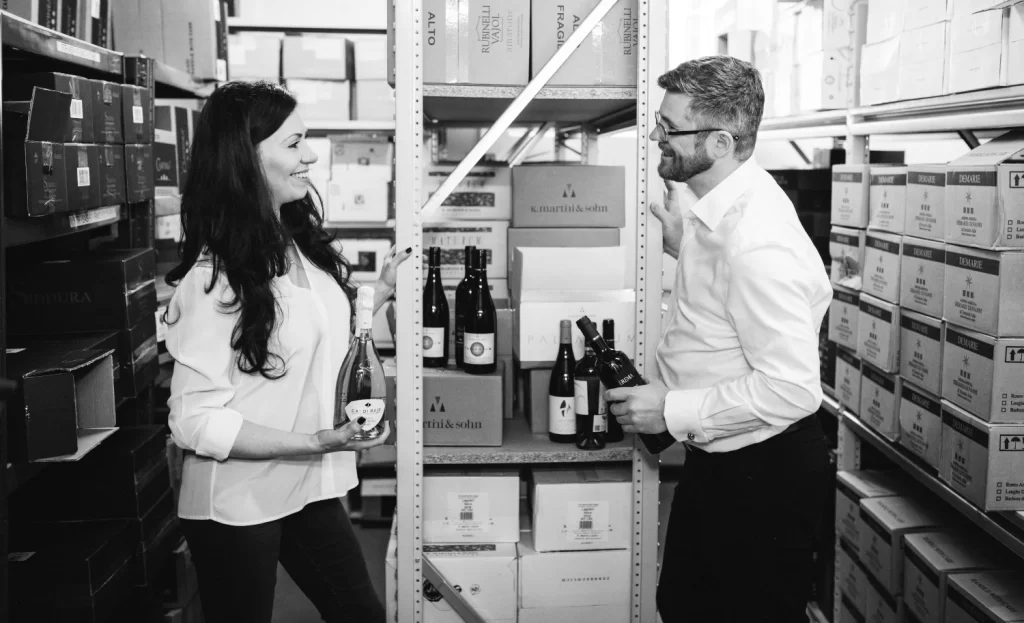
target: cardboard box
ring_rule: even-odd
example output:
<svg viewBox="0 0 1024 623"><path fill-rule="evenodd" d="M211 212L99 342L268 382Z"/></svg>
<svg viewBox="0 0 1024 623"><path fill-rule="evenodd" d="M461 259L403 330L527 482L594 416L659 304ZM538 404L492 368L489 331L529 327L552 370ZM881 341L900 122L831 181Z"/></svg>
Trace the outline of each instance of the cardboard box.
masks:
<svg viewBox="0 0 1024 623"><path fill-rule="evenodd" d="M903 0L896 1L888 0L868 0L868 14L866 44L878 43L900 35L904 30L905 8Z"/></svg>
<svg viewBox="0 0 1024 623"><path fill-rule="evenodd" d="M520 609L518 615L518 623L547 623L551 621L557 621L561 623L616 623L628 620L631 605L627 602L610 605L561 607Z"/></svg>
<svg viewBox="0 0 1024 623"><path fill-rule="evenodd" d="M153 142L154 132L152 104L149 90L145 88L131 85L121 85L122 92L121 99L122 107L123 139L126 144L149 144Z"/></svg>
<svg viewBox="0 0 1024 623"><path fill-rule="evenodd" d="M148 144L144 145L124 145L125 156L124 160L126 180L126 201L130 203L137 203L146 201L154 198L155 190L153 155L153 145Z"/></svg>
<svg viewBox="0 0 1024 623"><path fill-rule="evenodd" d="M63 135L63 143L95 143L94 110L94 97L92 91L92 81L79 76L63 73L40 73L16 74L5 80L4 100L29 101L32 97L33 86L41 88L70 94L69 113Z"/></svg>
<svg viewBox="0 0 1024 623"><path fill-rule="evenodd" d="M869 210L868 205L869 195L870 170L868 165L844 165L832 166L832 194L831 217L833 225L856 228L866 228L869 220Z"/></svg>
<svg viewBox="0 0 1024 623"><path fill-rule="evenodd" d="M927 532L905 536L905 567L904 598L908 615L916 617L920 621L945 621L945 598L950 577L958 573L1002 568L1000 557L990 547L971 535L958 532Z"/></svg>
<svg viewBox="0 0 1024 623"><path fill-rule="evenodd" d="M949 522L944 513L911 497L884 497L861 500L861 518L865 527L860 534L860 545L861 559L867 569L869 575L879 582L882 589L892 595L901 595L904 584L903 570L904 563L903 537L911 533L931 531Z"/></svg>
<svg viewBox="0 0 1024 623"><path fill-rule="evenodd" d="M843 599L848 601L855 606L858 612L864 612L867 607L867 598L868 582L866 569L859 562L856 548L844 539L840 538L838 542L838 556L836 562L836 576Z"/></svg>
<svg viewBox="0 0 1024 623"><path fill-rule="evenodd" d="M949 56L946 52L948 22L939 22L919 29L906 31L901 36L899 66L900 81L897 89L898 99L903 100L937 96L944 94L948 69Z"/></svg>
<svg viewBox="0 0 1024 623"><path fill-rule="evenodd" d="M524 611L536 609L567 608L585 606L604 606L610 609L630 605L631 550L610 550L539 553L533 546L533 533L524 533L519 545L520 585L519 597L520 617Z"/></svg>
<svg viewBox="0 0 1024 623"><path fill-rule="evenodd" d="M1021 384L1021 376L1024 365L1024 338L996 338L946 324L944 341L942 397L959 406L980 419L996 423L1024 423L1024 388Z"/></svg>
<svg viewBox="0 0 1024 623"><path fill-rule="evenodd" d="M14 109L10 102L4 104L3 121L4 169L4 194L5 214L10 217L29 217L68 211L68 195L64 149L61 142L64 137L70 94L36 88L31 100Z"/></svg>
<svg viewBox="0 0 1024 623"><path fill-rule="evenodd" d="M143 319L135 326L118 332L118 349L116 361L121 370L119 384L122 396L135 397L154 381L159 371L156 315L154 315Z"/></svg>
<svg viewBox="0 0 1024 623"><path fill-rule="evenodd" d="M1008 82L1008 69L1007 62L1003 57L1003 47L1000 43L965 52L953 54L948 63L949 71L948 86L947 90L950 94L1003 86Z"/></svg>
<svg viewBox="0 0 1024 623"><path fill-rule="evenodd" d="M987 248L1024 248L1024 183L1017 179L1024 174L1024 132L1016 131L1002 135L948 164L946 184L946 240L955 244Z"/></svg>
<svg viewBox="0 0 1024 623"><path fill-rule="evenodd" d="M354 167L339 174L334 178L328 181L326 197L321 197L326 203L326 222L339 225L343 228L345 223L358 222L379 223L383 226L388 218L391 204L390 189L390 181L384 179L384 175L374 171L369 167Z"/></svg>
<svg viewBox="0 0 1024 623"><path fill-rule="evenodd" d="M836 393L840 403L845 409L855 415L860 414L861 380L861 362L855 353L842 348L838 348L836 363Z"/></svg>
<svg viewBox="0 0 1024 623"><path fill-rule="evenodd" d="M971 623L980 619L1003 623L1024 621L1024 576L1018 572L1008 571L990 571L976 573L954 574L949 577L945 599L946 623Z"/></svg>
<svg viewBox="0 0 1024 623"><path fill-rule="evenodd" d="M947 21L952 18L954 0L904 0L903 4L904 16L904 32L913 31L931 25Z"/></svg>
<svg viewBox="0 0 1024 623"><path fill-rule="evenodd" d="M1024 83L1024 39L1009 42L1009 50L1007 56L1008 61L1007 72L1007 85L1016 85Z"/></svg>
<svg viewBox="0 0 1024 623"><path fill-rule="evenodd" d="M862 375L860 409L859 417L872 428L888 440L895 442L899 440L900 432L899 418L900 410L900 398L902 390L902 379L898 376L883 373L872 366L865 364L862 368Z"/></svg>
<svg viewBox="0 0 1024 623"><path fill-rule="evenodd" d="M460 0L456 2L441 0L425 0L423 9L427 17L423 43L424 51L424 83L459 83L505 85L526 85L529 79L531 33L530 29L529 6L523 0L501 0L485 2L481 0Z"/></svg>
<svg viewBox="0 0 1024 623"><path fill-rule="evenodd" d="M901 332L900 345L900 376L934 395L941 395L943 350L942 322L937 319L902 309L900 323Z"/></svg>
<svg viewBox="0 0 1024 623"><path fill-rule="evenodd" d="M532 470L533 488L532 492L534 549L539 552L626 549L631 547L629 524L632 504L631 476L629 470L620 468L537 467Z"/></svg>
<svg viewBox="0 0 1024 623"><path fill-rule="evenodd" d="M616 329L616 340L615 347L631 359L635 357L635 292L631 290L599 291L570 290L566 291L537 291L522 291L522 299L513 299L513 353L523 369L542 368L551 368L557 355L559 344L559 320L566 318L573 320L572 326L574 355L577 361L584 356L584 338L575 324L575 320L585 315L599 325L605 319L614 319Z"/></svg>
<svg viewBox="0 0 1024 623"><path fill-rule="evenodd" d="M900 623L904 621L903 615L904 605L902 600L889 594L874 577L868 576L868 582L865 614L869 621L881 623Z"/></svg>
<svg viewBox="0 0 1024 623"><path fill-rule="evenodd" d="M854 560L862 560L860 545L863 526L860 514L860 501L866 499L904 495L910 492L909 481L901 471L859 470L857 471L839 471L837 475L836 488L836 529L837 537L853 554Z"/></svg>
<svg viewBox="0 0 1024 623"><path fill-rule="evenodd" d="M387 81L389 77L387 70L387 54L386 37L379 36L365 38L355 41L354 46L355 78L361 82L375 80Z"/></svg>
<svg viewBox="0 0 1024 623"><path fill-rule="evenodd" d="M383 80L361 80L352 84L352 118L361 121L384 121L391 122L395 121L396 109L395 90L387 81Z"/></svg>
<svg viewBox="0 0 1024 623"><path fill-rule="evenodd" d="M1024 317L1019 312L1024 301L1024 253L984 251L949 245L946 252L946 265L944 277L944 309L943 316L946 321L991 335L1000 336L1024 336Z"/></svg>
<svg viewBox="0 0 1024 623"><path fill-rule="evenodd" d="M872 166L870 170L869 203L869 217L868 228L900 234L903 233L906 209L907 181L907 167L891 166Z"/></svg>
<svg viewBox="0 0 1024 623"><path fill-rule="evenodd" d="M603 248L529 247L516 249L513 264L517 268L510 273L509 285L511 296L517 300L523 300L523 292L534 291L603 290L623 290L626 284L624 247ZM554 266L562 267L557 271L550 270Z"/></svg>
<svg viewBox="0 0 1024 623"><path fill-rule="evenodd" d="M229 52L228 56L229 68L228 72L232 80L262 79L276 83L280 81L282 73L282 38L281 34L252 32L241 32L228 35Z"/></svg>
<svg viewBox="0 0 1024 623"><path fill-rule="evenodd" d="M904 382L902 388L902 399L900 404L899 421L900 428L899 443L923 460L933 468L938 469L941 455L942 420L940 401L937 397Z"/></svg>
<svg viewBox="0 0 1024 623"><path fill-rule="evenodd" d="M868 294L892 303L898 303L900 299L901 265L901 236L894 234L888 234L869 230L865 239L865 254L864 277L862 287L863 293Z"/></svg>
<svg viewBox="0 0 1024 623"><path fill-rule="evenodd" d="M351 103L351 83L347 82L301 79L287 79L286 87L296 99L298 103L297 109L302 118L306 123L347 121L351 119L350 109Z"/></svg>
<svg viewBox="0 0 1024 623"><path fill-rule="evenodd" d="M590 86L636 86L637 79L638 8L636 0L619 0L600 23L574 52L548 84L555 85ZM547 62L598 4L598 0L571 0L567 2L553 3L542 0L531 0L532 66L531 77L535 77Z"/></svg>
<svg viewBox="0 0 1024 623"><path fill-rule="evenodd" d="M551 368L522 369L519 373L519 382L523 384L524 400L524 411L532 433L536 435L546 435L549 431L549 388L551 372Z"/></svg>
<svg viewBox="0 0 1024 623"><path fill-rule="evenodd" d="M154 157L155 193L156 197L177 196L184 186L187 176L193 126L189 109L179 106L161 105L154 108Z"/></svg>
<svg viewBox="0 0 1024 623"><path fill-rule="evenodd" d="M516 249L521 248L544 247L563 247L570 248L599 247L604 248L620 246L620 230L615 228L574 229L570 231L556 228L509 228L508 233L508 265L510 273L515 271L514 257Z"/></svg>
<svg viewBox="0 0 1024 623"><path fill-rule="evenodd" d="M68 210L73 212L90 209L101 206L101 174L100 167L99 146L94 144L64 144L64 152L66 183L68 191Z"/></svg>
<svg viewBox="0 0 1024 623"><path fill-rule="evenodd" d="M519 543L519 470L478 470L438 469L423 476L424 508L422 535L424 543Z"/></svg>
<svg viewBox="0 0 1024 623"><path fill-rule="evenodd" d="M858 291L862 289L866 246L866 235L864 230L851 229L844 227L833 227L831 232L829 249L831 258L830 280L833 284L846 287Z"/></svg>
<svg viewBox="0 0 1024 623"><path fill-rule="evenodd" d="M515 167L512 173L513 198L512 227L566 228L583 227L589 228L602 227L621 228L625 226L625 171L623 167L584 165L548 164L544 165L526 165Z"/></svg>
<svg viewBox="0 0 1024 623"><path fill-rule="evenodd" d="M950 22L951 29L950 40L950 53L956 54L1000 44L1008 29L1008 21L1003 18L1007 16L1002 10L992 11L983 10L995 6L985 0L953 0L954 13Z"/></svg>
<svg viewBox="0 0 1024 623"><path fill-rule="evenodd" d="M161 16L163 25L164 61L170 66L183 69L198 81L228 81L227 62L227 6L219 1L201 0L161 0Z"/></svg>
<svg viewBox="0 0 1024 623"><path fill-rule="evenodd" d="M860 105L865 106L895 101L899 98L900 68L899 62L901 43L901 36L896 36L883 42L865 45L861 49Z"/></svg>
<svg viewBox="0 0 1024 623"><path fill-rule="evenodd" d="M942 456L938 476L955 491L983 511L1024 511L1024 442L1024 424L992 424L977 418L954 405L943 400Z"/></svg>
<svg viewBox="0 0 1024 623"><path fill-rule="evenodd" d="M115 0L110 10L114 34L113 39L113 46L115 50L131 56L144 55L161 62L166 61L162 23L162 3L151 0Z"/></svg>
<svg viewBox="0 0 1024 623"><path fill-rule="evenodd" d="M100 189L100 205L118 205L126 202L126 175L125 148L121 145L103 144L97 148L99 159L98 182Z"/></svg>
<svg viewBox="0 0 1024 623"><path fill-rule="evenodd" d="M833 296L828 315L828 339L847 349L856 350L859 344L858 324L859 314L859 293L836 286L833 292Z"/></svg>
<svg viewBox="0 0 1024 623"><path fill-rule="evenodd" d="M945 165L909 165L907 177L907 193L904 230L905 235L936 241L943 241L945 236Z"/></svg>
<svg viewBox="0 0 1024 623"><path fill-rule="evenodd" d="M93 123L96 142L103 143L123 144L124 140L123 127L123 120L122 85L104 81L93 81L93 110L94 116Z"/></svg>
<svg viewBox="0 0 1024 623"><path fill-rule="evenodd" d="M902 240L901 278L900 289L900 304L903 308L934 317L943 317L945 267L946 253L944 243L904 236Z"/></svg>
<svg viewBox="0 0 1024 623"><path fill-rule="evenodd" d="M303 79L349 81L354 81L354 49L352 41L340 36L305 34L295 36L285 36L282 41L282 77L286 79Z"/></svg>
<svg viewBox="0 0 1024 623"><path fill-rule="evenodd" d="M440 247L442 251L441 268L442 279L459 280L464 276L465 269L464 260L465 246L474 246L488 251L488 261L487 272L488 279L507 279L507 243L508 221L479 221L477 222L452 222L429 224L423 225L423 244L425 248L432 246Z"/></svg>
<svg viewBox="0 0 1024 623"><path fill-rule="evenodd" d="M512 169L502 166L478 166L473 168L436 211L426 217L426 221L431 222L450 220L474 220L507 221L511 219L512 209ZM422 202L425 204L455 169L455 165L433 164L427 166L424 177Z"/></svg>
<svg viewBox="0 0 1024 623"><path fill-rule="evenodd" d="M424 545L423 550L426 557L451 586L473 588L463 591L464 598L484 620L505 623L516 623L518 574L517 549L514 543L496 543L471 546L460 544L443 545L439 544ZM442 596L439 600L429 599L424 600L424 623L460 623L462 619ZM392 569L397 568L397 551L392 555L389 550L388 560Z"/></svg>
<svg viewBox="0 0 1024 623"><path fill-rule="evenodd" d="M900 361L899 353L900 339L900 310L898 306L862 293L860 300L860 313L858 321L859 342L858 355L865 363L871 364L887 374L894 374L899 371Z"/></svg>

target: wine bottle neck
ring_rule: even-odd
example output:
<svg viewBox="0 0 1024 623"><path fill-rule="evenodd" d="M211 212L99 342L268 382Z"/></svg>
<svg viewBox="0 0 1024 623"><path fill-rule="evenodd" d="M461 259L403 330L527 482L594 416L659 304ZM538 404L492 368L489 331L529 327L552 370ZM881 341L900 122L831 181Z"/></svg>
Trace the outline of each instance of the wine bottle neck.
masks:
<svg viewBox="0 0 1024 623"><path fill-rule="evenodd" d="M611 350L607 343L605 341L603 337L599 336L594 336L591 340L594 350L598 353L603 353Z"/></svg>
<svg viewBox="0 0 1024 623"><path fill-rule="evenodd" d="M364 335L371 335L373 320L373 315L371 310L358 310L356 317L356 330L361 338Z"/></svg>

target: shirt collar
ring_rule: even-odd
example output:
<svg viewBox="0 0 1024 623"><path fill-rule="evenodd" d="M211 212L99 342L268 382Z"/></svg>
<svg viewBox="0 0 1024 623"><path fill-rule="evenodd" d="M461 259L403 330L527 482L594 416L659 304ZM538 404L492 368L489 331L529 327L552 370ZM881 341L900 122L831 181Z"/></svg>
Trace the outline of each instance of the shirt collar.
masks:
<svg viewBox="0 0 1024 623"><path fill-rule="evenodd" d="M757 171L761 169L751 156L726 178L692 206L690 211L701 220L708 229L714 231L724 216L742 194L750 188L754 182Z"/></svg>

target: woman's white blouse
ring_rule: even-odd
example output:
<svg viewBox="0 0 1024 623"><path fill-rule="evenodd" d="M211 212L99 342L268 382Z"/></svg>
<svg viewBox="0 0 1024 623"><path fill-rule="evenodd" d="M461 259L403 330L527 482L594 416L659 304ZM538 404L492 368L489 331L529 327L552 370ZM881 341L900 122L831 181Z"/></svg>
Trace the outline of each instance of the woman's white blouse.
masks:
<svg viewBox="0 0 1024 623"><path fill-rule="evenodd" d="M210 519L229 525L255 525L287 516L316 501L340 497L358 484L354 453L348 451L302 457L267 460L229 459L228 455L244 421L291 432L309 434L333 427L336 378L350 343L350 302L332 277L302 257L310 289L295 286L286 275L272 281L278 298L278 326L270 342L270 351L282 357L287 367L287 375L275 380L239 371L231 340L238 316L237 310L225 311L222 304L234 298L223 272L211 292L207 293L213 270L208 260L197 263L179 284L170 303L167 349L175 361L171 390L169 424L174 442L186 451L178 512L183 519Z"/></svg>

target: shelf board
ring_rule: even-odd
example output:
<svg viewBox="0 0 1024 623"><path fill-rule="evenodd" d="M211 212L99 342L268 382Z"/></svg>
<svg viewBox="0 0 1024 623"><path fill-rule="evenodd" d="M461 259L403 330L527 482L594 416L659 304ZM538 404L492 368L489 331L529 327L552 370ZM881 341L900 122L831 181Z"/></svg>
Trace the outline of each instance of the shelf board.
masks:
<svg viewBox="0 0 1024 623"><path fill-rule="evenodd" d="M551 442L546 435L533 435L524 417L519 416L503 421L503 444L499 447L437 447L427 446L423 448L425 464L473 465L502 464L582 463L631 461L633 457L633 438L629 434L623 442L609 444L604 450L592 451L577 450L573 444L559 444Z"/></svg>
<svg viewBox="0 0 1024 623"><path fill-rule="evenodd" d="M758 140L792 140L812 138L828 138L845 136L847 132L847 113L846 109L842 109L794 115L793 116L763 119L758 132Z"/></svg>
<svg viewBox="0 0 1024 623"><path fill-rule="evenodd" d="M49 458L36 461L38 463L52 463L77 462L97 447L105 440L118 430L117 426L112 428L86 429L78 429L78 449L76 453L68 455Z"/></svg>
<svg viewBox="0 0 1024 623"><path fill-rule="evenodd" d="M47 240L74 233L96 229L128 219L127 206L107 206L79 212L54 214L45 216L25 218L3 217L3 247L12 247Z"/></svg>
<svg viewBox="0 0 1024 623"><path fill-rule="evenodd" d="M172 67L160 61L154 61L154 74L157 91L157 97L170 98L183 95L200 98L208 97L217 86L216 82L203 82L197 81L186 71Z"/></svg>
<svg viewBox="0 0 1024 623"><path fill-rule="evenodd" d="M602 119L618 125L623 117L636 110L637 89L628 87L547 87L541 90L516 121L517 124L552 122L560 124L592 124L602 128ZM424 113L427 118L440 123L455 124L484 124L494 122L526 87L520 86L493 86L450 84L426 84L424 88Z"/></svg>
<svg viewBox="0 0 1024 623"><path fill-rule="evenodd" d="M228 31L258 31L296 33L353 34L370 34L387 35L387 28L356 28L326 27L313 24L287 23L272 23L267 21L237 17L228 17Z"/></svg>
<svg viewBox="0 0 1024 623"><path fill-rule="evenodd" d="M396 125L394 120L386 121L342 120L344 121L311 121L307 123L307 127L310 132L394 132Z"/></svg>
<svg viewBox="0 0 1024 623"><path fill-rule="evenodd" d="M974 524L997 540L1018 557L1024 559L1024 520L1016 513L984 513L960 496L939 479L931 468L924 465L900 447L888 441L869 428L864 422L844 411L841 416L842 422L861 439L874 447L908 474Z"/></svg>
<svg viewBox="0 0 1024 623"><path fill-rule="evenodd" d="M842 410L837 400L833 397L825 393L822 400L821 409L836 417L840 417Z"/></svg>
<svg viewBox="0 0 1024 623"><path fill-rule="evenodd" d="M12 48L51 59L74 64L79 66L112 75L120 82L123 66L123 54L100 47L41 26L7 12L1 12L0 17L0 34L4 47Z"/></svg>

